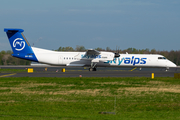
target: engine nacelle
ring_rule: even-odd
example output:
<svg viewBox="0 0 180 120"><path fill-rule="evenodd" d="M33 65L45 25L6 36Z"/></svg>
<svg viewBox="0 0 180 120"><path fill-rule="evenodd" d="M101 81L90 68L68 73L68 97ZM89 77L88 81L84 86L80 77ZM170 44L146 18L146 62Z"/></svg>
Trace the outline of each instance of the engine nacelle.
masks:
<svg viewBox="0 0 180 120"><path fill-rule="evenodd" d="M104 61L110 60L108 61L110 61L114 59L114 53L110 52L101 52L100 56L101 54L101 59L99 60Z"/></svg>

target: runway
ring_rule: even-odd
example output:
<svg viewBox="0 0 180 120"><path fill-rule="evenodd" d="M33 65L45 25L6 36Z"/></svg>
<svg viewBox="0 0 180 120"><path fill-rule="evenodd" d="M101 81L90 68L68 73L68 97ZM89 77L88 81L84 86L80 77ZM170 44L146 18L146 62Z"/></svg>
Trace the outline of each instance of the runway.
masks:
<svg viewBox="0 0 180 120"><path fill-rule="evenodd" d="M99 68L98 71L94 71L90 72L85 68L79 67L65 68L66 70L66 72L61 72L61 69L64 67L48 67L46 72L45 70L45 67L41 67L23 66L0 66L1 69L22 69L33 68L35 72L31 73L24 72L10 73L0 73L0 77L151 77L151 74L154 73L154 76L157 77L174 77L174 73L180 73L180 69L170 69L169 71L165 71L165 69L159 68L143 68L140 72L139 68Z"/></svg>
<svg viewBox="0 0 180 120"><path fill-rule="evenodd" d="M133 72L127 71L98 71L94 72L78 71L73 71L71 72L64 72L66 73L59 72L55 73L57 72L42 72L26 73L17 73L13 74L11 73L3 74L5 73L1 74L0 73L0 78L1 76L6 77L151 77L152 72L136 71L131 71ZM174 72L154 72L155 77L174 77Z"/></svg>

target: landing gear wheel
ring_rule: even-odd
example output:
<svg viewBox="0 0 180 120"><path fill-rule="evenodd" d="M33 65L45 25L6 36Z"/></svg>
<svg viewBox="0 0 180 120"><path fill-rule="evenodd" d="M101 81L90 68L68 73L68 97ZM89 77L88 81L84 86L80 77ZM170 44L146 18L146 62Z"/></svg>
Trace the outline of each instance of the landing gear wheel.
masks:
<svg viewBox="0 0 180 120"><path fill-rule="evenodd" d="M90 68L89 67L89 71L96 71L96 67L97 63L93 63L92 61Z"/></svg>
<svg viewBox="0 0 180 120"><path fill-rule="evenodd" d="M89 71L96 71L96 68L89 68Z"/></svg>

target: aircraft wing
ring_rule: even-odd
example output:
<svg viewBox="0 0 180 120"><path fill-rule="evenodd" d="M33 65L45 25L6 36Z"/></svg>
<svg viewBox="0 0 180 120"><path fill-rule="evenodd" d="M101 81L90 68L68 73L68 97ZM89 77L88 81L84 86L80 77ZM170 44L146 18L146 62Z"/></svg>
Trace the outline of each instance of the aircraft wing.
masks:
<svg viewBox="0 0 180 120"><path fill-rule="evenodd" d="M105 61L109 60L113 60L114 58L114 53L110 52L101 52L96 50L90 49L89 49L82 58L82 59L87 60L91 60L93 62Z"/></svg>
<svg viewBox="0 0 180 120"><path fill-rule="evenodd" d="M98 51L93 49L89 49L86 53L85 55L88 56L99 55L101 53Z"/></svg>
<svg viewBox="0 0 180 120"><path fill-rule="evenodd" d="M93 49L88 49L90 50L87 50L85 54L82 58L82 59L87 60L92 60L98 58L101 53L101 52L98 51Z"/></svg>

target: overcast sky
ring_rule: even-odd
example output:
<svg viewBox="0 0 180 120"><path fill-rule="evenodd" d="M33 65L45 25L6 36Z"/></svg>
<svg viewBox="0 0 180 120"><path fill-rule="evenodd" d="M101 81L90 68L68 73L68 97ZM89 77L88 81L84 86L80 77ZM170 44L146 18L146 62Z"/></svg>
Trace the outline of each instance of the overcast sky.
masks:
<svg viewBox="0 0 180 120"><path fill-rule="evenodd" d="M109 47L115 50L117 45L122 49L126 49L132 47L138 49L147 49L145 48L160 50L180 50L180 0L27 0L0 0L0 50L11 50L7 37L4 31L4 28L19 28L24 29L24 34L30 44L40 48L51 49L58 49L60 46L65 47L70 46L76 49L76 45L82 45L88 49L92 48L93 49L98 47L103 48Z"/></svg>

